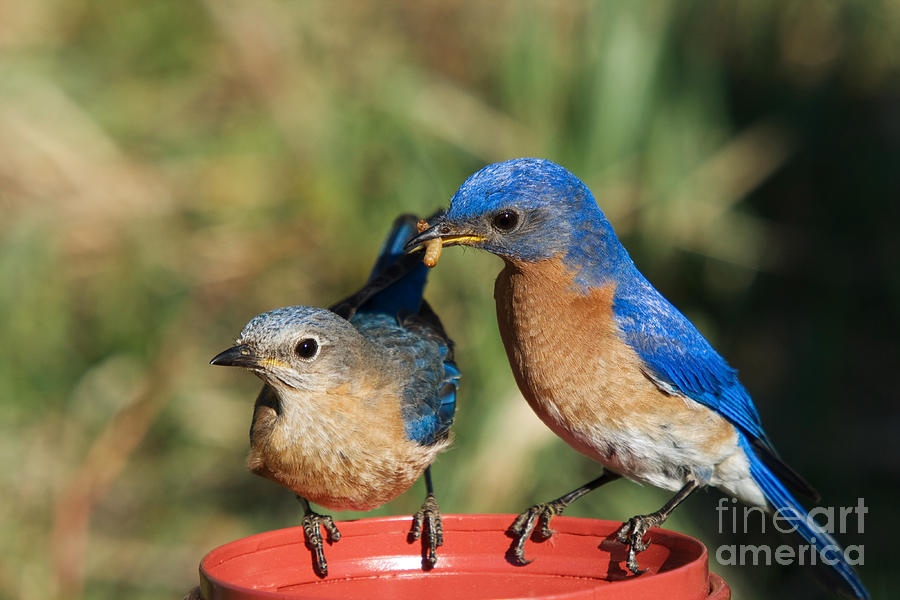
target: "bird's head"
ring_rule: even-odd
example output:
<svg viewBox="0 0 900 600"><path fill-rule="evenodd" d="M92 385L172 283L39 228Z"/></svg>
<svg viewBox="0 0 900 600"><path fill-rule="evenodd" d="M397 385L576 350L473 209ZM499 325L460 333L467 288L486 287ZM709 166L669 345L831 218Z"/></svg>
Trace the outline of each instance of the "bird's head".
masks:
<svg viewBox="0 0 900 600"><path fill-rule="evenodd" d="M254 317L243 329L235 345L210 360L213 365L242 367L250 370L275 388L281 390L290 389L300 391L324 391L350 379L367 349L368 343L348 321L326 309L297 306L274 309Z"/></svg>
<svg viewBox="0 0 900 600"><path fill-rule="evenodd" d="M468 178L453 196L447 213L431 227L408 242L405 249L411 251L436 238L441 238L443 245L466 245L487 250L505 259L517 262L533 262L570 254L587 243L603 242L603 238L609 238L618 245L611 227L585 184L564 168L547 160L524 158L488 165Z"/></svg>

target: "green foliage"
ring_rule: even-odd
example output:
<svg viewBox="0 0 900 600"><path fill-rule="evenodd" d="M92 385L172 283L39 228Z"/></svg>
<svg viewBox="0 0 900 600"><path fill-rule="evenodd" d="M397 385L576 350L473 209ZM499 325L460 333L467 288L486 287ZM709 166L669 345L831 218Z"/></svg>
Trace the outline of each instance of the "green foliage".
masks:
<svg viewBox="0 0 900 600"><path fill-rule="evenodd" d="M724 338L763 388L778 335L738 353L735 330L719 331L731 317L752 312L746 301L762 274L783 270L793 247L754 197L772 176L791 165L842 98L877 103L898 71L898 12L891 3L823 2L484 2L290 3L254 0L91 3L43 0L4 4L0 35L0 352L0 454L11 464L3 472L1 598L172 597L195 584L197 561L212 547L258 531L294 525L300 513L291 495L243 468L251 408L259 383L248 376L206 365L259 312L289 304L327 305L361 284L390 220L403 210L425 214L442 205L466 176L487 162L531 154L562 162L587 182L645 272L715 340ZM494 257L455 249L445 253L426 293L456 340L463 377L455 447L436 463L438 497L445 512L517 512L535 501L550 499L595 476L599 468L558 441L531 415L515 388L494 323L492 280L500 265ZM617 519L658 508L666 494L621 482L573 506L570 515ZM668 525L713 542L711 501L692 499L702 510L680 513ZM765 584L787 576L765 572L766 579L716 565L740 597L768 594ZM422 500L419 486L374 514L411 513Z"/></svg>

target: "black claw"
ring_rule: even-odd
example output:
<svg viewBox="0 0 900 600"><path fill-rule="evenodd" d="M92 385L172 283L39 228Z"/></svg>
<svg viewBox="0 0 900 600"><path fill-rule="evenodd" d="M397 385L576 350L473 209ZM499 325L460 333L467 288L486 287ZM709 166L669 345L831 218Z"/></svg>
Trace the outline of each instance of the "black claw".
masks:
<svg viewBox="0 0 900 600"><path fill-rule="evenodd" d="M524 546L526 540L530 537L533 530L538 513L538 506L534 506L519 515L511 526L511 530L515 535L517 539L513 551L513 555L518 563L522 565L528 564L532 561L525 559Z"/></svg>
<svg viewBox="0 0 900 600"><path fill-rule="evenodd" d="M627 568L635 575L640 575L646 572L648 569L641 569L636 559L636 552L634 547L630 545L628 552L628 557L626 563Z"/></svg>
<svg viewBox="0 0 900 600"><path fill-rule="evenodd" d="M531 529L532 525L526 525L527 521L533 519L532 510L533 512L534 506L524 512L518 515L510 527L510 532L521 535L525 531Z"/></svg>
<svg viewBox="0 0 900 600"><path fill-rule="evenodd" d="M311 510L304 515L302 522L302 526L304 531L306 547L313 552L315 557L314 564L314 569L319 576L324 577L328 575L328 567L324 552L324 545L321 530L321 526L326 529L328 536L328 542L333 543L339 540L341 536L337 527L334 523L332 517L316 513Z"/></svg>
<svg viewBox="0 0 900 600"><path fill-rule="evenodd" d="M616 534L616 538L620 543L627 544L629 540L629 528L630 522L625 522L618 530Z"/></svg>
<svg viewBox="0 0 900 600"><path fill-rule="evenodd" d="M534 525L539 513L539 506L535 506L531 507L519 515L518 515L510 529L515 533L527 537L533 531Z"/></svg>
<svg viewBox="0 0 900 600"><path fill-rule="evenodd" d="M337 527L334 523L332 517L325 515L322 524L324 525L328 533L328 539L329 543L334 543L340 540L341 536L340 532Z"/></svg>
<svg viewBox="0 0 900 600"><path fill-rule="evenodd" d="M434 567L437 561L436 549L444 544L442 522L438 504L433 495L429 494L419 511L414 514L410 537L414 540L423 539L424 552L423 561L426 567Z"/></svg>
<svg viewBox="0 0 900 600"><path fill-rule="evenodd" d="M549 539L555 532L548 526L553 516L561 514L566 505L557 501L535 505L529 508L518 516L510 527L510 532L517 538L512 553L519 565L528 565L533 561L526 559L524 549L525 542L530 538L536 526L540 523L540 534L543 539Z"/></svg>
<svg viewBox="0 0 900 600"><path fill-rule="evenodd" d="M658 519L651 515L640 515L633 517L623 524L617 533L617 540L626 545L628 549L628 556L626 561L626 565L633 574L639 575L647 571L647 569L640 569L636 555L649 547L651 542L649 540L645 542L643 538L651 527L655 526Z"/></svg>
<svg viewBox="0 0 900 600"><path fill-rule="evenodd" d="M621 526L616 535L617 540L626 545L628 549L628 557L626 563L629 570L636 575L644 573L647 569L640 569L635 554L645 551L652 543L643 539L651 527L657 527L663 524L674 509L696 490L701 485L694 479L690 479L684 485L667 503L657 511L651 514L634 516Z"/></svg>
<svg viewBox="0 0 900 600"><path fill-rule="evenodd" d="M524 546L526 541L531 537L537 523L540 522L540 536L545 540L551 538L555 533L550 527L550 521L554 516L561 515L566 507L573 502L591 491L611 481L615 480L621 476L610 471L606 471L601 476L550 502L535 505L518 515L506 533L515 540L508 552L508 559L510 554L516 563L520 565L527 565L532 561L525 559Z"/></svg>
<svg viewBox="0 0 900 600"><path fill-rule="evenodd" d="M554 515L550 515L549 512L542 512L540 517L541 531L541 535L544 539L548 539L554 535L555 531L549 528L550 518ZM556 514L556 511L553 512Z"/></svg>

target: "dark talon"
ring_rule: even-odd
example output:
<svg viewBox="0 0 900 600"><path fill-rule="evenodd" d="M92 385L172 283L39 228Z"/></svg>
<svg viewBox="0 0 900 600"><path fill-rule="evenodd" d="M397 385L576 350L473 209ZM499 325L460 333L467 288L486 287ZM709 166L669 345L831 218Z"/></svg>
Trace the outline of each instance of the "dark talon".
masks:
<svg viewBox="0 0 900 600"><path fill-rule="evenodd" d="M324 527L327 531L329 543L334 543L340 540L341 535L331 516L317 513L312 510L306 500L297 496L304 506L305 512L302 521L306 547L315 553L314 568L317 574L322 577L327 576L328 572L327 562L324 553L324 545L320 527Z"/></svg>
<svg viewBox="0 0 900 600"><path fill-rule="evenodd" d="M519 565L526 565L533 561L525 559L524 547L525 543L531 536L537 523L540 522L540 535L545 540L551 538L555 532L549 526L552 516L561 515L567 506L589 492L609 482L619 478L619 475L610 471L606 471L600 476L553 501L532 506L518 516L510 527L509 531L516 540L511 550L513 556Z"/></svg>
<svg viewBox="0 0 900 600"><path fill-rule="evenodd" d="M628 556L626 561L626 565L633 574L638 575L644 573L648 569L640 569L639 565L636 558L636 554L642 552L648 548L651 542L642 540L650 528L659 524L660 519L655 515L639 515L633 517L623 524L617 533L617 540L626 545L628 549Z"/></svg>
<svg viewBox="0 0 900 600"><path fill-rule="evenodd" d="M427 543L427 550L423 560L426 567L434 567L437 561L436 549L443 545L443 535L442 522L438 504L433 494L428 494L421 508L413 516L413 522L410 535L413 540L418 540L422 535L424 529L425 533L423 544Z"/></svg>
<svg viewBox="0 0 900 600"><path fill-rule="evenodd" d="M546 512L542 512L540 520L541 526L541 535L544 539L548 539L557 532L549 528L549 524L551 515ZM562 507L559 507L553 514L562 514Z"/></svg>
<svg viewBox="0 0 900 600"><path fill-rule="evenodd" d="M519 515L509 529L517 537L513 552L513 556L520 565L526 565L533 561L525 559L524 544L531 537L536 525L540 523L540 531L542 539L549 539L555 532L548 527L552 517L562 513L566 504L558 500L550 502L534 505Z"/></svg>
<svg viewBox="0 0 900 600"><path fill-rule="evenodd" d="M651 541L644 542L643 538L651 527L657 527L663 524L674 509L699 487L697 481L690 479L659 511L646 515L636 515L623 524L617 532L617 540L626 545L628 549L626 564L629 570L636 575L644 573L647 569L640 569L635 555L644 551L650 546Z"/></svg>
<svg viewBox="0 0 900 600"><path fill-rule="evenodd" d="M513 552L513 556L520 565L528 565L531 561L526 559L524 553L524 546L525 542L530 536L534 527L534 523L536 519L538 506L533 506L528 509L519 515L511 526L510 531L517 537Z"/></svg>

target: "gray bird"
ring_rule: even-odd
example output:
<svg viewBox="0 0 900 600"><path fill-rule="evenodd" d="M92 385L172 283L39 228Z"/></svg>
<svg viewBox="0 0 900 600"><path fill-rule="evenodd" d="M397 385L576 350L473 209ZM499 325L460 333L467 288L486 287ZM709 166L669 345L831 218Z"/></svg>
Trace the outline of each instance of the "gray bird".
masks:
<svg viewBox="0 0 900 600"><path fill-rule="evenodd" d="M422 298L427 272L419 256L404 255L403 245L415 232L416 218L407 214L396 220L367 284L358 292L328 309L299 306L281 308L256 316L243 328L236 345L214 357L210 364L248 368L266 383L255 403L248 469L295 492L304 509L303 526L307 545L314 553L314 567L321 576L328 575L320 526L325 528L332 543L341 537L331 517L312 511L310 501L332 510L371 510L399 496L425 473L427 495L422 507L414 516L411 536L418 540L424 527L423 560L427 568L436 562L436 548L443 543L440 515L433 491L429 465L449 445L459 373L453 361L452 344L437 317Z"/></svg>

